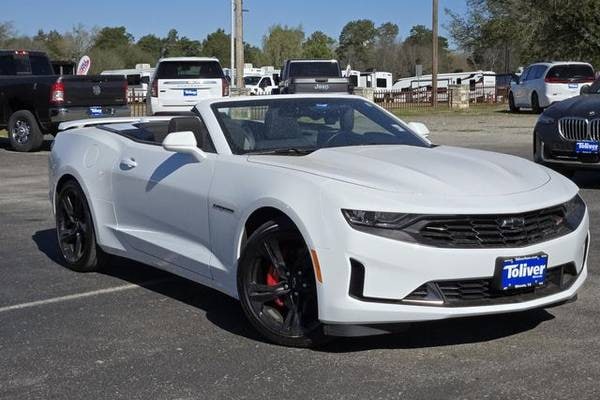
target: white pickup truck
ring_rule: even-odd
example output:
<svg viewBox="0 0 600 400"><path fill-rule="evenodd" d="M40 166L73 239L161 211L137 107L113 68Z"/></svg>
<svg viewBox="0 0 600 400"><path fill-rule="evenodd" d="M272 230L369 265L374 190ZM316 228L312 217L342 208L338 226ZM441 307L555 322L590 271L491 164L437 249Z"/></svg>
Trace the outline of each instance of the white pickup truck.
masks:
<svg viewBox="0 0 600 400"><path fill-rule="evenodd" d="M244 79L245 86L249 91L250 95L267 95L271 94L273 89L278 87L275 82L272 76L268 75L251 75L249 76L245 76Z"/></svg>
<svg viewBox="0 0 600 400"><path fill-rule="evenodd" d="M211 98L217 98L229 96L229 84L226 79L218 59L202 57L173 57L160 59L158 63L146 98L147 110L147 115L161 115L188 112L202 99Z"/></svg>

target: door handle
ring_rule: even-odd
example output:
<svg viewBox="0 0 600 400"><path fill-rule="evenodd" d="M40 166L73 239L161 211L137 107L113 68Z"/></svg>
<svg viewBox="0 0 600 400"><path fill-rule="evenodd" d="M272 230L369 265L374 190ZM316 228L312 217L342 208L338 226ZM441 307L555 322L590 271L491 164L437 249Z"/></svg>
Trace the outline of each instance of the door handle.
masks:
<svg viewBox="0 0 600 400"><path fill-rule="evenodd" d="M131 169L136 167L137 165L137 163L134 158L129 158L121 160L120 165L122 169Z"/></svg>

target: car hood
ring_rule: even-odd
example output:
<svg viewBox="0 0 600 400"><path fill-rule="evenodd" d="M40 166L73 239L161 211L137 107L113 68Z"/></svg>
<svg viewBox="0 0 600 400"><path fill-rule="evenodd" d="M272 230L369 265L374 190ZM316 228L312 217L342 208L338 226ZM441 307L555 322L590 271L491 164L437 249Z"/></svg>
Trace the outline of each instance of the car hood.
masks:
<svg viewBox="0 0 600 400"><path fill-rule="evenodd" d="M321 149L306 156L253 155L248 157L249 161L303 172L388 192L433 195L456 196L499 196L532 191L550 181L550 177L544 168L522 158L491 152L444 146L430 148L394 145L396 146L373 146L345 147Z"/></svg>
<svg viewBox="0 0 600 400"><path fill-rule="evenodd" d="M566 117L576 117L589 118L600 117L600 95L594 94L588 95L581 95L556 103L547 110L545 114L555 118Z"/></svg>

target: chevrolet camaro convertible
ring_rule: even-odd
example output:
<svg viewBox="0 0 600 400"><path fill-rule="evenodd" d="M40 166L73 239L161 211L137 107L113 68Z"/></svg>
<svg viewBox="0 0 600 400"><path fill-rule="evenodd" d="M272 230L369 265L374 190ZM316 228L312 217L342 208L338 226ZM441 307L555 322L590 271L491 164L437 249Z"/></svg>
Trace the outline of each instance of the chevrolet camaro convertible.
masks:
<svg viewBox="0 0 600 400"><path fill-rule="evenodd" d="M355 336L397 331L410 322L523 311L572 301L586 278L589 237L587 210L574 183L551 170L518 157L483 151L433 145L426 137L426 127L417 123L407 124L371 102L351 95L295 95L206 100L198 104L189 116L87 120L64 123L54 143L49 162L49 193L55 216L60 253L66 265L76 271L95 271L110 261L109 254L128 258L177 274L237 298L252 325L269 340L279 344L302 347L318 345L332 336Z"/></svg>

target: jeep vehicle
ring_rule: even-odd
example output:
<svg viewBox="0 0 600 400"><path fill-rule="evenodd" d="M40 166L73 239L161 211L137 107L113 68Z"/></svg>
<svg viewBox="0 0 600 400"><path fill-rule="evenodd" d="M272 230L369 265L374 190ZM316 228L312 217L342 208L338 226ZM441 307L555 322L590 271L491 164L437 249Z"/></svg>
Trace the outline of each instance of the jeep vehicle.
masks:
<svg viewBox="0 0 600 400"><path fill-rule="evenodd" d="M337 60L328 60L316 59L312 60L302 59L286 60L282 68L279 86L277 89L273 89L272 94L279 94L310 93L352 93L352 87L349 82L348 78L342 77L342 72Z"/></svg>

